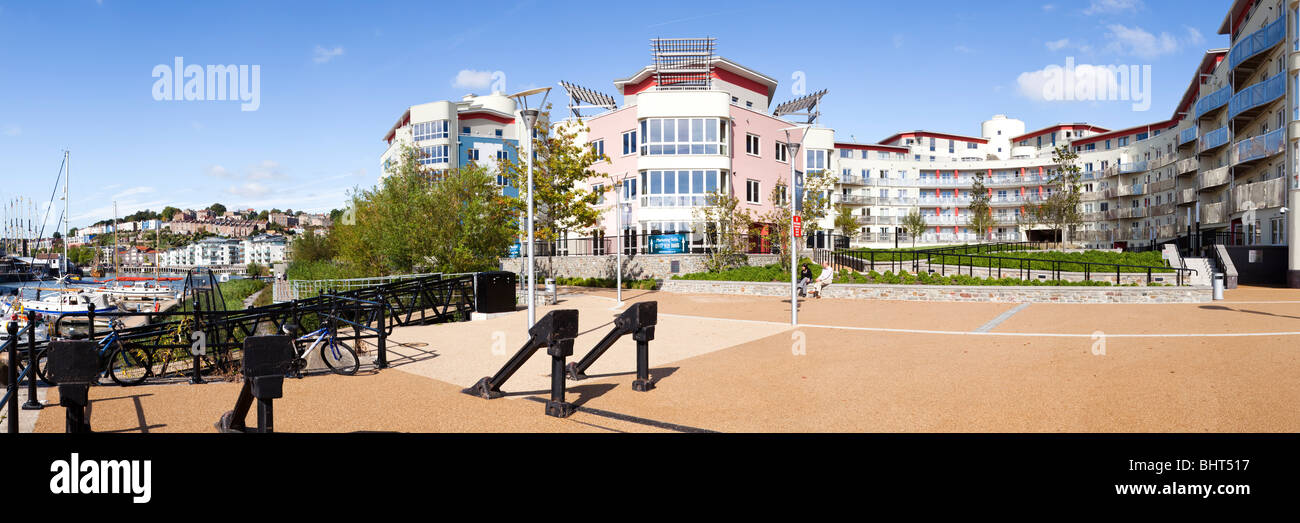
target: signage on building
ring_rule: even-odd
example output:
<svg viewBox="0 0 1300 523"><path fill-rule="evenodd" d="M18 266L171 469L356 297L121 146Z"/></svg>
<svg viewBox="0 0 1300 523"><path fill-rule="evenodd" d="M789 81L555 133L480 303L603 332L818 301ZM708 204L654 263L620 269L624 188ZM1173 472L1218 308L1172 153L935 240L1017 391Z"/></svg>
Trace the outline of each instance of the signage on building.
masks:
<svg viewBox="0 0 1300 523"><path fill-rule="evenodd" d="M509 257L513 258L517 258L521 256L521 244L517 242L509 246Z"/></svg>
<svg viewBox="0 0 1300 523"><path fill-rule="evenodd" d="M650 236L650 254L681 254L686 252L686 245L687 241L686 234L664 234Z"/></svg>

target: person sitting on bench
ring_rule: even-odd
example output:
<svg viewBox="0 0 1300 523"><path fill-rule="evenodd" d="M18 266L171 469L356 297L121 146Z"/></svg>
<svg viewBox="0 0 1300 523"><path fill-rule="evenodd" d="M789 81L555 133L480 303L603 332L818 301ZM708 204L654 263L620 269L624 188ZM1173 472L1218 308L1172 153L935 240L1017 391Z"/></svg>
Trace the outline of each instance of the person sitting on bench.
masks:
<svg viewBox="0 0 1300 523"><path fill-rule="evenodd" d="M834 272L830 266L823 264L821 272L817 279L813 282L809 288L811 295L819 299L822 297L821 292L824 288L832 283L834 276Z"/></svg>

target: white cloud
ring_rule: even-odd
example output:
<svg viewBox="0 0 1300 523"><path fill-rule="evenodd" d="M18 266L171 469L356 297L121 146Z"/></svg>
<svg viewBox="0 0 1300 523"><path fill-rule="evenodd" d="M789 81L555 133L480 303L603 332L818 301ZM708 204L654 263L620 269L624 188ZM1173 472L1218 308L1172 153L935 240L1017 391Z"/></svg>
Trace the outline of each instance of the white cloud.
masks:
<svg viewBox="0 0 1300 523"><path fill-rule="evenodd" d="M1088 64L1073 65L1073 75L1068 70L1056 65L1048 66L1040 70L1024 72L1017 77L1017 91L1021 96L1034 101L1061 101L1066 99L1066 91L1070 100L1087 101L1095 101L1112 92L1118 95L1120 87L1127 87L1128 82L1122 82L1115 68ZM1067 65L1072 65L1068 60Z"/></svg>
<svg viewBox="0 0 1300 523"><path fill-rule="evenodd" d="M247 199L258 198L264 196L270 192L270 188L258 182L249 182L244 184L236 186L231 186L226 190L229 194L243 198L249 198Z"/></svg>
<svg viewBox="0 0 1300 523"><path fill-rule="evenodd" d="M1111 42L1106 49L1113 52L1131 54L1143 58L1151 59L1177 51L1179 47L1179 41L1167 32L1162 32L1157 36L1136 26L1130 27L1119 24L1110 24L1108 28L1108 38Z"/></svg>
<svg viewBox="0 0 1300 523"><path fill-rule="evenodd" d="M1128 12L1135 12L1144 7L1142 0L1091 0L1090 6L1083 11L1084 15L1105 14L1114 14Z"/></svg>
<svg viewBox="0 0 1300 523"><path fill-rule="evenodd" d="M251 180L282 178L284 176L280 168L280 163L270 160L264 160L258 164L249 168L247 178Z"/></svg>
<svg viewBox="0 0 1300 523"><path fill-rule="evenodd" d="M465 89L485 89L490 86L492 79L492 71L481 71L465 69L458 72L452 83L453 87Z"/></svg>
<svg viewBox="0 0 1300 523"><path fill-rule="evenodd" d="M1058 51L1063 48L1069 45L1070 41L1068 38L1064 38L1054 41L1049 41L1045 43L1047 48L1052 51Z"/></svg>
<svg viewBox="0 0 1300 523"><path fill-rule="evenodd" d="M232 173L222 166L220 165L212 165L205 169L205 174L215 177L222 178L226 178L232 176Z"/></svg>
<svg viewBox="0 0 1300 523"><path fill-rule="evenodd" d="M316 45L313 54L313 62L320 64L327 63L336 57L341 55L344 53L344 49L340 46L336 46L332 49L328 49L320 45Z"/></svg>

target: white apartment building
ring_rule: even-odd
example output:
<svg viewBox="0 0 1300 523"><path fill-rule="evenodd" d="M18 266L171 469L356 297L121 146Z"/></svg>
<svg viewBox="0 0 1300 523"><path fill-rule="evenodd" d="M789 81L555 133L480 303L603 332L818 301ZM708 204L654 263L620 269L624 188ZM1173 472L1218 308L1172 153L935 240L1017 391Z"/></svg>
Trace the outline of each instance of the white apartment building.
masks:
<svg viewBox="0 0 1300 523"><path fill-rule="evenodd" d="M159 265L165 267L200 267L221 266L244 265L244 242L234 239L213 237L203 239L183 247L168 250L159 254Z"/></svg>
<svg viewBox="0 0 1300 523"><path fill-rule="evenodd" d="M286 237L278 235L259 235L254 237L243 240L243 246L242 250L244 257L241 264L246 265L256 263L268 267L272 264L286 261L287 241Z"/></svg>

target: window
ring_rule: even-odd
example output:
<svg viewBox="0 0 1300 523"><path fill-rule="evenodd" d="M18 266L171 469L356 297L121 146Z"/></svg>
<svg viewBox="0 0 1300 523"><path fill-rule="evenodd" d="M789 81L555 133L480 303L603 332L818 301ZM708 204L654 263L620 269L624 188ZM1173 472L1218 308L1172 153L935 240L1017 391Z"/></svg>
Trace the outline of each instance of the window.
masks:
<svg viewBox="0 0 1300 523"><path fill-rule="evenodd" d="M622 133L622 142L623 146L622 155L628 155L635 154L637 146L636 139L638 133L634 130Z"/></svg>
<svg viewBox="0 0 1300 523"><path fill-rule="evenodd" d="M604 139L600 139L591 142L592 151L596 154L600 156L604 155Z"/></svg>
<svg viewBox="0 0 1300 523"><path fill-rule="evenodd" d="M497 129L494 131L494 135L499 138L503 136L503 130L501 129Z"/></svg>
<svg viewBox="0 0 1300 523"><path fill-rule="evenodd" d="M435 145L435 146L420 147L421 157L419 160L419 165L442 164L448 163L448 145Z"/></svg>
<svg viewBox="0 0 1300 523"><path fill-rule="evenodd" d="M746 134L746 153L757 156L760 156L760 140L759 136L751 134Z"/></svg>
<svg viewBox="0 0 1300 523"><path fill-rule="evenodd" d="M932 152L936 151L935 150L935 142L936 142L935 138L931 137L930 139L929 137L929 150Z"/></svg>
<svg viewBox="0 0 1300 523"><path fill-rule="evenodd" d="M685 207L706 205L707 194L719 190L720 172L716 170L655 170L641 172L642 186L645 190L640 203L644 207Z"/></svg>
<svg viewBox="0 0 1300 523"><path fill-rule="evenodd" d="M470 135L471 133L471 128L468 126L463 126L461 130L461 135Z"/></svg>
<svg viewBox="0 0 1300 523"><path fill-rule="evenodd" d="M877 158L881 160L888 160L889 158L889 153L881 151L877 151Z"/></svg>
<svg viewBox="0 0 1300 523"><path fill-rule="evenodd" d="M466 151L467 155L467 159L472 162L479 160L479 150L476 148L471 148Z"/></svg>
<svg viewBox="0 0 1300 523"><path fill-rule="evenodd" d="M978 144L974 142L967 142L967 149L976 149L978 148Z"/></svg>
<svg viewBox="0 0 1300 523"><path fill-rule="evenodd" d="M604 189L603 184L597 184L592 186L592 191L596 196L597 199L595 203L597 205L603 205L605 202L605 193Z"/></svg>
<svg viewBox="0 0 1300 523"><path fill-rule="evenodd" d="M759 203L760 187L759 181L750 179L752 180L747 180L746 202L755 204Z"/></svg>
<svg viewBox="0 0 1300 523"><path fill-rule="evenodd" d="M746 107L748 108L752 108L753 106L753 105L752 101L746 101Z"/></svg>
<svg viewBox="0 0 1300 523"><path fill-rule="evenodd" d="M1118 138L1118 146L1123 147L1128 145L1128 137L1122 137Z"/></svg>
<svg viewBox="0 0 1300 523"><path fill-rule="evenodd" d="M715 118L674 119L670 118L666 119L655 118L642 120L640 131L641 155L727 155L727 120Z"/></svg>
<svg viewBox="0 0 1300 523"><path fill-rule="evenodd" d="M412 125L413 140L418 141L445 138L448 136L448 120L439 120L435 121L418 123Z"/></svg>
<svg viewBox="0 0 1300 523"><path fill-rule="evenodd" d="M848 149L840 149L839 152L839 156L842 158L851 158L852 156L852 151Z"/></svg>
<svg viewBox="0 0 1300 523"><path fill-rule="evenodd" d="M806 151L805 168L805 172L810 172L824 170L826 169L827 151L818 149L811 149Z"/></svg>
<svg viewBox="0 0 1300 523"><path fill-rule="evenodd" d="M861 153L861 159L865 159L864 160L869 158L869 152L871 151L866 150L862 150Z"/></svg>
<svg viewBox="0 0 1300 523"><path fill-rule="evenodd" d="M774 153L776 160L783 162L788 162L788 152L786 144L779 142L775 142Z"/></svg>
<svg viewBox="0 0 1300 523"><path fill-rule="evenodd" d="M496 159L499 161L504 161L508 160L509 154L508 156L508 151L504 150L500 150L496 152Z"/></svg>
<svg viewBox="0 0 1300 523"><path fill-rule="evenodd" d="M623 201L632 201L637 195L637 180L634 178L623 181Z"/></svg>

